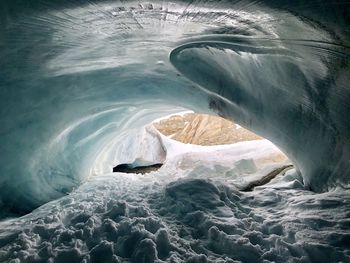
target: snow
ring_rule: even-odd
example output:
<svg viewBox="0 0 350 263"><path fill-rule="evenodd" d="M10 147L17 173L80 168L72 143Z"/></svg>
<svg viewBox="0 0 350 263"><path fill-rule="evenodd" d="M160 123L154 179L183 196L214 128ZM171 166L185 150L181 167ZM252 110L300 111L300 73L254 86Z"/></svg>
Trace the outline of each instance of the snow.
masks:
<svg viewBox="0 0 350 263"><path fill-rule="evenodd" d="M90 176L88 181L68 195L44 205L23 217L4 220L0 224L0 262L7 262L144 262L311 262L329 262L333 261L346 262L350 261L350 251L348 247L350 236L349 223L350 195L346 192L332 192L317 194L305 190L301 176L293 169L288 171L285 176L279 175L267 185L258 187L252 192L240 192L236 186L243 180L247 182L260 177L272 167L279 167L286 162L276 161L273 157L281 153L279 149L267 140L250 141L221 146L202 146L183 144L160 135L165 142L167 155L163 167L156 171L142 175L138 174L108 173L101 175ZM146 143L154 137L154 131L151 124L140 131ZM134 154L142 157L142 151L134 150ZM154 146L155 154L158 148Z"/></svg>
<svg viewBox="0 0 350 263"><path fill-rule="evenodd" d="M284 186L282 191L278 187L259 190L250 194L242 194L236 188L225 186L223 181L190 177L181 178L166 176L165 171L142 176L118 174L94 177L70 195L49 203L21 218L9 220L1 223L1 242L0 259L5 262L11 260L15 262L31 261L78 262L145 262L197 262L207 262L229 262L233 260L244 262L292 262L304 261L327 262L336 261L349 262L350 252L347 244L350 237L348 213L350 204L350 199L348 193L315 194L304 190L298 190Z"/></svg>

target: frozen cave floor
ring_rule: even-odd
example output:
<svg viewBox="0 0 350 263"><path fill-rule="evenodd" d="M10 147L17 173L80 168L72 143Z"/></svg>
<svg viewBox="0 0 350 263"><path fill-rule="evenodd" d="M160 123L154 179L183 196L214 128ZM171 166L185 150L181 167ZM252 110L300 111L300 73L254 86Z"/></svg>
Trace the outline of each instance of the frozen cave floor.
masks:
<svg viewBox="0 0 350 263"><path fill-rule="evenodd" d="M48 203L22 217L3 220L0 224L0 262L147 262L350 262L350 193L339 189L331 192L316 194L305 189L301 176L293 168L279 175L264 186L255 187L251 192L239 191L240 187L282 164L271 160L262 174L253 170L249 162L257 163L263 159L266 165L267 156L254 159L258 155L253 146L265 146L264 152L270 156L277 152L264 140L236 144L238 148L246 145L252 149L245 153L239 150L244 159L236 160L233 168L223 166L224 161L219 154L212 154L208 157L199 151L178 154L164 164L159 170L146 174L111 173L92 177L69 195ZM227 157L227 152L236 150L225 148L222 154Z"/></svg>

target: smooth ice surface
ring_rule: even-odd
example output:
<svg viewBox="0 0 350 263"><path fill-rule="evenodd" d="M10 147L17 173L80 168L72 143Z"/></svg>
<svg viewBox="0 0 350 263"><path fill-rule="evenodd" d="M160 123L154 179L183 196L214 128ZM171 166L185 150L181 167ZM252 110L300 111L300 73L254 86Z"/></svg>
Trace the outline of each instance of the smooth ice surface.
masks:
<svg viewBox="0 0 350 263"><path fill-rule="evenodd" d="M0 261L46 261L50 257L55 262L80 261L116 261L151 262L157 259L172 262L206 262L232 259L246 262L273 261L349 262L349 242L350 82L349 65L350 48L349 1L291 1L287 0L239 1L156 1L2 0L0 6L0 195L1 218L22 215L44 205L26 216L3 220L0 225ZM184 110L220 115L232 120L273 142L287 155L297 169L250 193L241 193L238 189L248 183L239 179L255 180L274 167L260 166L263 154L270 154L268 145L246 145L247 156L243 158L241 150L212 151L206 156L200 148L188 148L168 143L156 134L150 135L143 127L157 118ZM111 176L110 171L120 162L150 163L165 160L169 164L150 176Z"/></svg>
<svg viewBox="0 0 350 263"><path fill-rule="evenodd" d="M94 1L86 3L79 1L1 1L0 54L1 117L0 142L2 155L0 161L0 201L13 211L26 211L69 192L88 177L99 158L113 159L111 147L124 137L156 118L185 109L220 115L229 118L267 138L280 147L301 171L306 184L317 192L338 187L348 188L350 123L349 118L349 47L348 4L344 2L326 1L290 3L286 1L223 1L219 3L208 1L184 2ZM98 171L108 169L103 166Z"/></svg>

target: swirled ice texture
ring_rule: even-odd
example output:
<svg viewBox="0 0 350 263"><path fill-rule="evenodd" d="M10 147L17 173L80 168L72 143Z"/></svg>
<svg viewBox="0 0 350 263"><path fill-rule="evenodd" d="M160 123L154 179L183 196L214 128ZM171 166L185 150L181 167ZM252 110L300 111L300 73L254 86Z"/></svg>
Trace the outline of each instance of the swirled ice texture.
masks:
<svg viewBox="0 0 350 263"><path fill-rule="evenodd" d="M349 66L350 46L349 3L345 1L289 1L285 0L241 1L117 1L43 0L39 1L3 0L0 4L0 206L6 215L21 214L43 205L26 216L3 220L0 224L0 262L7 262L155 262L233 262L350 262L350 222L349 174L350 170L350 81ZM181 172L175 157L168 156L160 134L145 132L142 127L156 118L186 109L219 115L235 121L272 141L286 153L296 168L277 178L271 184L248 193L238 191L240 171L255 171L255 163L261 150L271 146L255 144L256 152L246 155L241 151L227 152L227 163L218 165L213 162L220 153L212 152L203 157L197 152L182 153L188 172ZM111 175L112 168L122 162L149 164L153 161L170 163L149 176Z"/></svg>

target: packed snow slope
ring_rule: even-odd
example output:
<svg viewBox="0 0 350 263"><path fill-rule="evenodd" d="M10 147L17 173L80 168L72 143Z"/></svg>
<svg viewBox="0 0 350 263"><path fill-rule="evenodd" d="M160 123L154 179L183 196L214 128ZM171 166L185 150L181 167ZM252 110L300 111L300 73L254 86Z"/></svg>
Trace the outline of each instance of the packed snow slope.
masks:
<svg viewBox="0 0 350 263"><path fill-rule="evenodd" d="M116 152L115 161L131 162L136 160L146 162L158 162L163 155L158 146L162 146L167 151L167 158L159 170L146 174L102 173L92 177L69 195L50 202L22 217L3 220L0 224L0 262L92 262L96 263L123 262L141 263L186 262L198 263L215 262L219 263L230 262L350 262L349 242L350 238L349 218L350 204L350 194L340 190L318 194L307 190L300 175L293 169L286 170L266 185L254 188L251 192L239 191L248 184L288 162L281 163L280 152L271 142L264 140L241 142L231 145L209 147L183 144L159 135L157 143L154 128L148 126L140 131L138 138L143 138L141 145L139 139L132 142L125 140L130 149L128 158L121 152ZM153 142L146 150L147 142Z"/></svg>
<svg viewBox="0 0 350 263"><path fill-rule="evenodd" d="M179 1L19 0L1 0L0 6L0 203L2 220L0 224L0 262L7 262L227 262L350 262L349 248L350 96L350 22L348 1L266 0ZM181 147L168 141L146 125L158 118L184 110L214 114L230 119L270 140L286 153L296 169L287 171L265 187L258 187L251 192L238 191L248 182L240 180L244 174L249 179L259 178L272 167L271 144L265 141L218 151ZM143 166L156 162L168 163L158 171L147 176L110 174L115 165L126 163ZM268 166L259 166L259 160L267 160Z"/></svg>

